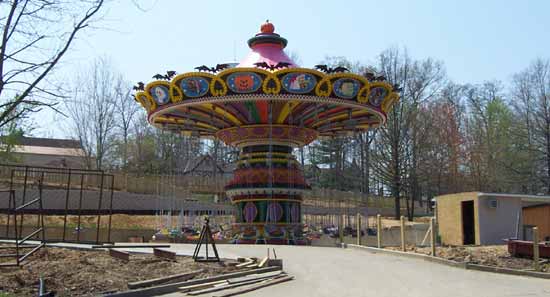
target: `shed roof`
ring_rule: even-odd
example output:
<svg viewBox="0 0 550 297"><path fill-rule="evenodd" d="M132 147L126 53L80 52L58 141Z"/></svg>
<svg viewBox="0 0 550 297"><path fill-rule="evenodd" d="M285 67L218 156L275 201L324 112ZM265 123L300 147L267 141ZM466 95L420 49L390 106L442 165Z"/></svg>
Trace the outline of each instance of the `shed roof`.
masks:
<svg viewBox="0 0 550 297"><path fill-rule="evenodd" d="M506 198L518 198L522 200L522 201L537 202L550 202L550 196L540 195L518 194L495 193L487 193L479 192L477 196L480 197L485 197Z"/></svg>
<svg viewBox="0 0 550 297"><path fill-rule="evenodd" d="M474 192L470 192L478 197L488 197L499 198L516 199L520 199L527 202L541 202L550 203L550 196L542 195L517 194L497 193ZM464 193L458 193L442 195L434 197L434 199L447 196L451 196L457 194L465 194Z"/></svg>

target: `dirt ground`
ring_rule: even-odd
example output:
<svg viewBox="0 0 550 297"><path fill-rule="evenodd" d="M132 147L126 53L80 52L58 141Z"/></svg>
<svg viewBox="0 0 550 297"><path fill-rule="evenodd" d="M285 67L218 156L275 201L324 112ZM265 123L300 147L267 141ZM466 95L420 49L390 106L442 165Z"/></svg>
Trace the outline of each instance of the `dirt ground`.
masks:
<svg viewBox="0 0 550 297"><path fill-rule="evenodd" d="M437 247L436 252L437 256L443 258L459 262L466 262L470 263L496 267L502 267L521 270L529 270L533 268L533 260L531 259L513 257L508 253L506 245L500 245L496 246L484 246L462 247ZM409 246L406 251L424 254L430 254L431 250L429 247L415 247ZM550 272L550 263L545 263L540 265L543 272ZM387 249L400 250L398 247L392 247Z"/></svg>
<svg viewBox="0 0 550 297"><path fill-rule="evenodd" d="M113 214L111 220L112 229L154 229L159 228L159 218L154 216L140 215L135 215ZM47 227L62 227L64 223L64 216L54 215L44 216L44 222ZM82 228L95 228L97 225L97 216L81 216L80 222ZM226 223L231 221L231 216L215 216L211 218L211 223L216 224ZM35 215L25 215L24 225L34 226L36 224L37 216ZM67 226L73 228L78 225L78 216L73 215L69 215L67 219ZM101 217L101 227L107 228L109 221L107 214ZM0 216L0 225L5 225L7 222L7 216L2 214ZM174 226L178 224L178 216L172 216L171 219ZM196 224L202 223L204 221L199 217L195 217ZM166 223L166 217L163 217L162 222ZM10 219L13 224L13 217Z"/></svg>
<svg viewBox="0 0 550 297"><path fill-rule="evenodd" d="M40 250L33 255L20 267L0 268L0 296L37 296L39 284L39 277L43 278L49 291L56 291L58 296L95 296L102 293L127 290L127 283L142 280L192 271L202 268L206 271L195 277L197 278L234 271L236 268L217 263L195 263L191 257L177 257L177 261L163 260L148 254L131 254L129 262L110 257L106 251L86 251L52 247L48 247ZM7 253L7 249L2 252Z"/></svg>

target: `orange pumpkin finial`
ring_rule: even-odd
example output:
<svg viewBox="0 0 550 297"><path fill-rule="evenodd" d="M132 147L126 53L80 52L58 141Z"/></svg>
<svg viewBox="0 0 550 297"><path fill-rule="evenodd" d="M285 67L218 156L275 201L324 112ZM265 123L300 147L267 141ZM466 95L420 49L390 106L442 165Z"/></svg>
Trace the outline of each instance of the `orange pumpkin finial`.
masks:
<svg viewBox="0 0 550 297"><path fill-rule="evenodd" d="M266 34L273 34L275 29L274 25L267 20L266 21L264 24L262 24L260 29L261 33Z"/></svg>

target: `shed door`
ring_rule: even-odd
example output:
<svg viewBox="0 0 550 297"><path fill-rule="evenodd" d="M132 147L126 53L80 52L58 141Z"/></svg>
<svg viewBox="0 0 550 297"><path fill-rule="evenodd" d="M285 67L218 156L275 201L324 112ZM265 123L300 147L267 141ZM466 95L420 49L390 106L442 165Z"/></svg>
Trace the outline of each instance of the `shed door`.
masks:
<svg viewBox="0 0 550 297"><path fill-rule="evenodd" d="M463 245L470 245L475 244L475 226L474 205L474 201L464 201L461 203L462 217L463 241Z"/></svg>

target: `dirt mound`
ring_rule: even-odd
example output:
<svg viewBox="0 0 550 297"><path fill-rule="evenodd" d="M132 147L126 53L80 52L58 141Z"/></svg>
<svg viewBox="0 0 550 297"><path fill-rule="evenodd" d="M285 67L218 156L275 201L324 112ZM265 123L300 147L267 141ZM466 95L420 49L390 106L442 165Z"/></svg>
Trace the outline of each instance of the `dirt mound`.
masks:
<svg viewBox="0 0 550 297"><path fill-rule="evenodd" d="M47 289L57 292L57 296L95 296L101 293L127 290L127 283L142 280L202 269L206 270L196 278L234 271L235 268L222 266L218 263L195 263L191 257L177 257L176 261L162 260L147 254L132 254L129 262L110 257L106 251L88 251L49 247L40 250L24 262L23 266L11 268L0 268L0 292L4 292L18 296L37 296L40 276L44 279Z"/></svg>

